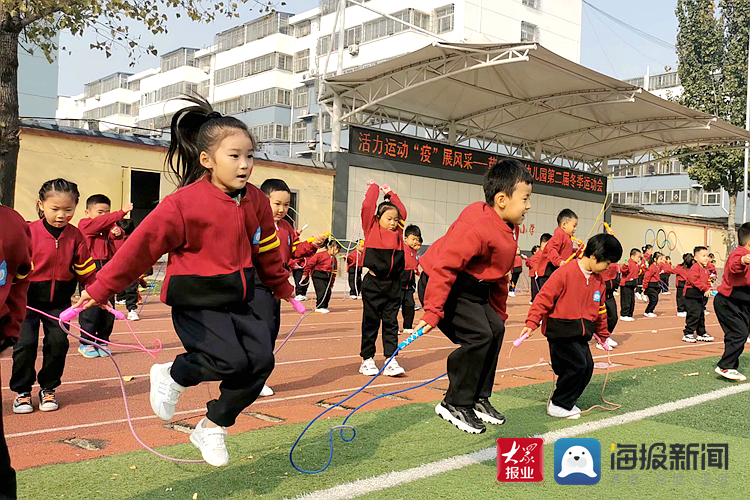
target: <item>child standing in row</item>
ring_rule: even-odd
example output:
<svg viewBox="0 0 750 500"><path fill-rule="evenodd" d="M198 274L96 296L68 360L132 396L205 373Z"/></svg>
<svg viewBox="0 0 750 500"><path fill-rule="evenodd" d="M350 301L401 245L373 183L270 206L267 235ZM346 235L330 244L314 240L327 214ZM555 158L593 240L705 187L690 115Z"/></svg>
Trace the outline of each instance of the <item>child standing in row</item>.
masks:
<svg viewBox="0 0 750 500"><path fill-rule="evenodd" d="M724 332L724 352L715 369L716 373L727 379L737 381L746 381L746 376L738 371L740 357L743 352L750 328L750 223L745 223L738 229L738 247L729 254L725 265L723 278L714 301L714 308L719 322Z"/></svg>
<svg viewBox="0 0 750 500"><path fill-rule="evenodd" d="M635 293L636 298L645 302L649 300L645 292L645 287L643 286L644 276L646 271L650 264L651 260L651 253L653 246L648 244L642 247L642 252L643 256L640 262L641 268L641 273L638 277L638 284Z"/></svg>
<svg viewBox="0 0 750 500"><path fill-rule="evenodd" d="M316 253L313 257L309 258L304 269L304 277L312 279L316 294L316 306L315 313L322 314L327 314L331 312L328 308L338 268L337 263L337 257L340 250L340 244L335 240L329 240L325 245L325 250Z"/></svg>
<svg viewBox="0 0 750 500"><path fill-rule="evenodd" d="M601 277L605 285L606 293L606 297L605 304L607 312L607 329L610 335L605 341L612 347L616 347L619 343L611 338L618 321L618 314L616 301L614 295L615 291L619 288L620 278L620 266L614 261L606 270L601 273ZM601 344L597 343L597 349L605 350Z"/></svg>
<svg viewBox="0 0 750 500"><path fill-rule="evenodd" d="M139 298L138 287L143 277L142 277L130 284L120 293L116 296L118 302L123 301L128 313L127 317L128 321L139 321L140 319L137 311ZM122 238L114 240L115 249L118 250L135 229L135 225L132 219L122 219L115 224L122 230Z"/></svg>
<svg viewBox="0 0 750 500"><path fill-rule="evenodd" d="M604 283L600 275L610 264L618 261L622 255L622 246L614 236L607 234L597 234L588 241L583 252L583 258L566 266L554 274L540 291L527 316L526 325L520 335L530 334L540 326L549 344L551 366L557 377L557 383L547 409L548 414L553 417L573 419L580 419L581 411L576 403L591 379L595 367L588 343L594 335L598 336L597 342L601 343L608 338L606 307L600 302L606 291Z"/></svg>
<svg viewBox="0 0 750 500"><path fill-rule="evenodd" d="M518 282L522 273L522 268L524 259L521 253L520 248L517 248L516 255L514 259L513 268L511 274L511 280L510 284L509 297L516 297L516 290Z"/></svg>
<svg viewBox="0 0 750 500"><path fill-rule="evenodd" d="M56 317L69 307L78 283L83 286L92 282L96 272L96 267L89 254L84 237L78 229L68 222L73 218L79 198L78 185L60 178L45 182L40 189L37 207L41 218L29 225L32 237L34 270L29 278L28 305ZM57 322L32 311L27 311L21 330L20 338L13 351L13 368L9 386L17 395L13 404L13 412L19 414L33 413L31 391L36 380L40 384L39 409L44 412L57 410L56 388L60 386L69 345L68 337ZM35 368L39 338L40 322L43 329L42 367L37 375Z"/></svg>
<svg viewBox="0 0 750 500"><path fill-rule="evenodd" d="M280 179L267 179L261 185L260 189L268 198L279 243L278 247L285 269L289 270L289 263L296 258L304 258L314 255L318 248L323 247L326 235L319 235L311 239L313 241L300 241L299 234L286 218L288 213L291 201L291 191L286 183ZM251 306L261 319L265 321L271 334L271 345L274 346L279 333L281 321L281 312L280 299L275 297L272 289L261 282L257 274L254 281L255 290ZM260 395L266 397L274 394L273 390L264 384ZM267 246L260 246L264 249L272 249Z"/></svg>
<svg viewBox="0 0 750 500"><path fill-rule="evenodd" d="M621 311L620 320L627 322L635 321L633 316L635 307L635 299L637 295L636 291L638 286L639 277L641 274L642 268L641 264L642 256L641 250L637 248L633 248L630 252L629 260L620 267L621 281L620 280L621 294Z"/></svg>
<svg viewBox="0 0 750 500"><path fill-rule="evenodd" d="M214 466L227 465L229 458L225 443L226 427L233 425L238 415L255 401L274 366L273 349L268 325L252 310L255 272L278 298L289 298L293 291L278 248L279 242L268 198L248 181L253 165L255 143L245 123L233 117L225 117L212 110L208 102L200 98L182 97L193 104L176 112L171 122L171 141L166 161L180 182L180 189L165 198L143 221L115 256L97 275L97 280L86 288L76 306L89 307L107 302L110 297L134 280L165 253L170 253L161 297L170 306L175 330L186 351L170 363L153 365L150 374L151 383L150 400L153 411L164 421L172 418L181 393L187 388L208 381L221 381L219 398L208 402L206 415L191 433L190 440L201 452L205 461Z"/></svg>
<svg viewBox="0 0 750 500"><path fill-rule="evenodd" d="M33 269L32 258L32 242L29 226L20 214L9 208L0 205L0 354L18 340L26 309L29 283L28 277ZM11 466L10 457L5 439L2 418L2 400L0 396L0 498L15 499L17 492L15 471Z"/></svg>
<svg viewBox="0 0 750 500"><path fill-rule="evenodd" d="M309 300L306 295L310 283L303 280L304 268L307 262L307 258L292 259L290 265L295 285L295 299L301 302Z"/></svg>
<svg viewBox="0 0 750 500"><path fill-rule="evenodd" d="M405 246L404 250L405 262L405 269L402 275L402 295L401 308L403 320L402 334L410 335L414 332L413 328L415 313L415 307L414 294L416 291L416 277L419 273L419 258L418 253L422 244L421 229L415 225L408 225L405 230Z"/></svg>
<svg viewBox="0 0 750 500"><path fill-rule="evenodd" d="M362 279L362 271L364 255L364 240L359 240L355 249L354 252L350 252L346 259L348 275L348 281L350 293L350 299L355 300L361 299Z"/></svg>
<svg viewBox="0 0 750 500"><path fill-rule="evenodd" d="M111 212L111 200L103 194L94 194L87 199L85 212L86 218L81 219L79 223L80 231L86 239L87 248L95 264L97 269L101 269L113 256L116 250L113 240L121 238L123 233L116 223L124 218L133 208L132 203L125 205L121 211ZM108 341L112 333L114 322L114 315L97 307L88 309L80 314L79 320L81 329L102 340ZM85 358L107 357L109 352L105 345L94 341L94 346L80 342L78 352ZM114 298L110 302L111 307L115 307ZM125 286L116 291L121 292ZM86 333L81 335L86 338Z"/></svg>
<svg viewBox="0 0 750 500"><path fill-rule="evenodd" d="M362 286L363 311L361 348L360 355L363 360L358 372L367 376L376 376L379 371L373 359L376 351L375 345L380 327L382 322L382 339L385 359L389 359L395 353L398 343L398 311L402 300L401 277L405 267L403 225L407 215L405 207L397 195L386 185L380 188L370 179L361 214L362 225L365 236L365 252L363 265L369 269L363 281ZM383 372L390 377L402 375L406 372L394 357ZM381 189L384 194L384 201L378 205L378 196Z"/></svg>
<svg viewBox="0 0 750 500"><path fill-rule="evenodd" d="M676 293L677 315L679 317L686 317L687 314L685 306L684 290L689 270L695 262L693 255L690 253L685 253L683 256L683 260L681 264L675 267L674 272L676 276Z"/></svg>
<svg viewBox="0 0 750 500"><path fill-rule="evenodd" d="M437 414L464 432L475 434L486 432L485 422L495 425L503 424L506 418L492 406L490 402L507 317L508 274L512 269L516 251L519 228L531 206L530 201L533 179L528 170L518 160L508 159L499 162L488 169L483 182L485 201L471 204L463 211L444 236L436 241L420 259L423 271L419 284L419 293L425 312L417 328L426 331L436 327L458 347L447 358L449 385L444 400L434 408Z"/></svg>
<svg viewBox="0 0 750 500"><path fill-rule="evenodd" d="M661 266L663 262L663 255L659 252L655 252L650 258L649 266L644 273L643 282L643 286L645 293L649 300L648 304L645 311L644 316L650 318L654 318L658 316L653 312L658 303L659 297L661 290Z"/></svg>
<svg viewBox="0 0 750 500"><path fill-rule="evenodd" d="M688 273L684 291L686 314L686 324L682 341L693 343L697 341L714 341L713 337L707 334L705 326L705 302L711 293L710 288L709 275L706 267L709 261L708 249L704 246L696 246L693 253L695 262Z"/></svg>
<svg viewBox="0 0 750 500"><path fill-rule="evenodd" d="M669 290L669 276L674 273L674 269L671 263L671 257L666 255L663 257L663 261L660 266L661 290L661 294L666 295L672 294Z"/></svg>
<svg viewBox="0 0 750 500"><path fill-rule="evenodd" d="M540 260L540 268L544 270L543 276L539 278L539 289L541 290L544 284L549 278L555 270L566 264L574 253L572 237L575 233L577 229L578 219L577 215L571 209L564 209L558 215L557 220L558 226L542 252Z"/></svg>
<svg viewBox="0 0 750 500"><path fill-rule="evenodd" d="M531 285L531 296L530 305L532 304L534 299L538 293L541 284L539 280L544 274L544 269L541 268L543 264L541 258L544 250L552 235L548 233L543 233L540 238L540 245L536 247L537 251L527 260L527 265L529 268L529 273Z"/></svg>

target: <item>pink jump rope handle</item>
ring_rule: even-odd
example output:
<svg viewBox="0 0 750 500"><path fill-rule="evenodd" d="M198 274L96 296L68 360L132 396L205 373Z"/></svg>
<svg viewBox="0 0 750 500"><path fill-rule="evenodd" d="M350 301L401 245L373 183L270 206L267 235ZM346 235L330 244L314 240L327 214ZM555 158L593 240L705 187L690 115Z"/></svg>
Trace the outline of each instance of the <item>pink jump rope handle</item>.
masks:
<svg viewBox="0 0 750 500"><path fill-rule="evenodd" d="M609 343L608 343L600 337L597 335L595 335L595 340L602 346L605 351L609 351L613 349L612 348Z"/></svg>
<svg viewBox="0 0 750 500"><path fill-rule="evenodd" d="M306 310L305 306L300 302L293 298L290 298L289 301L290 303L293 307L296 312L300 314L305 314Z"/></svg>
<svg viewBox="0 0 750 500"><path fill-rule="evenodd" d="M70 322L82 312L83 308L79 307L75 308L71 307L66 309L60 314L59 319L64 322Z"/></svg>
<svg viewBox="0 0 750 500"><path fill-rule="evenodd" d="M513 346L517 348L518 347L529 337L529 334L524 334L518 338L513 342Z"/></svg>
<svg viewBox="0 0 750 500"><path fill-rule="evenodd" d="M107 307L107 309L116 319L121 320L126 320L126 317L124 313L115 309L111 307Z"/></svg>

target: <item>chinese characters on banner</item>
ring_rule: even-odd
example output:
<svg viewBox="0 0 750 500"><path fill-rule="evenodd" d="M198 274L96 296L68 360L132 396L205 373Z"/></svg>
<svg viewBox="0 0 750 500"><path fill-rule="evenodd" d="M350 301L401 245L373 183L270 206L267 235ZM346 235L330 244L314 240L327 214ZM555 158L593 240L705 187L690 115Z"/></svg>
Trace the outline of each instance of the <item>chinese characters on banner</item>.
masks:
<svg viewBox="0 0 750 500"><path fill-rule="evenodd" d="M380 158L396 160L418 165L425 165L438 168L460 171L483 176L490 166L504 158L500 155L494 155L488 152L457 147L413 137L404 136L350 126L350 138L349 147L351 153ZM604 195L606 191L606 178L598 175L524 160L518 160L523 162L532 174L535 183L566 188L582 192L587 192Z"/></svg>
<svg viewBox="0 0 750 500"><path fill-rule="evenodd" d="M497 482L538 482L543 481L543 440L539 438L498 438L497 443Z"/></svg>

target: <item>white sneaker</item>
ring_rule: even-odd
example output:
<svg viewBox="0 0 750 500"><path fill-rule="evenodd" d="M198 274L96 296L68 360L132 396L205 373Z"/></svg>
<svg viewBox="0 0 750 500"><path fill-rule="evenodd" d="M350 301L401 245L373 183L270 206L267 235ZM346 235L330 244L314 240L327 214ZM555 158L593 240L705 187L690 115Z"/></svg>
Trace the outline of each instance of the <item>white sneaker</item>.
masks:
<svg viewBox="0 0 750 500"><path fill-rule="evenodd" d="M314 312L320 314L327 314L331 312L328 309L324 308L316 308Z"/></svg>
<svg viewBox="0 0 750 500"><path fill-rule="evenodd" d="M400 366L395 358L393 358L384 369L383 373L388 376L394 377L399 376L406 374L404 368Z"/></svg>
<svg viewBox="0 0 750 500"><path fill-rule="evenodd" d="M129 311L127 318L128 321L139 321L140 319L139 315L138 314L135 310Z"/></svg>
<svg viewBox="0 0 750 500"><path fill-rule="evenodd" d="M512 291L508 293L509 298L510 297L514 297L515 299L516 295L515 292L512 292Z"/></svg>
<svg viewBox="0 0 750 500"><path fill-rule="evenodd" d="M686 317L687 315L687 313L683 311L684 312L679 312L675 315L678 317Z"/></svg>
<svg viewBox="0 0 750 500"><path fill-rule="evenodd" d="M379 370L375 363L373 358L369 358L365 360L364 359L359 369L359 373L368 376L374 376L378 374Z"/></svg>
<svg viewBox="0 0 750 500"><path fill-rule="evenodd" d="M567 410L563 408L556 405L550 401L547 409L548 415L559 418L575 419L579 419L581 417L579 408L575 405L572 410Z"/></svg>
<svg viewBox="0 0 750 500"><path fill-rule="evenodd" d="M663 291L665 292L661 292L661 295L669 295L672 293L668 291Z"/></svg>
<svg viewBox="0 0 750 500"><path fill-rule="evenodd" d="M607 350L598 342L596 342L596 348L600 350Z"/></svg>
<svg viewBox="0 0 750 500"><path fill-rule="evenodd" d="M619 320L622 321L626 322L630 322L635 321L635 319L631 317L621 316L620 316Z"/></svg>
<svg viewBox="0 0 750 500"><path fill-rule="evenodd" d="M710 311L706 311L708 310L704 311L704 315L708 316L709 314L710 316Z"/></svg>
<svg viewBox="0 0 750 500"><path fill-rule="evenodd" d="M267 397L272 396L274 395L274 391L268 386L264 384L264 385L259 395L261 397Z"/></svg>
<svg viewBox="0 0 750 500"><path fill-rule="evenodd" d="M404 329L403 332L403 334L410 335L414 333L414 330L412 329Z"/></svg>
<svg viewBox="0 0 750 500"><path fill-rule="evenodd" d="M615 341L610 337L609 336L606 340L606 341L611 347L615 347L619 345L619 343Z"/></svg>
<svg viewBox="0 0 750 500"><path fill-rule="evenodd" d="M614 291L613 294L615 296L619 296L619 291Z"/></svg>
<svg viewBox="0 0 750 500"><path fill-rule="evenodd" d="M714 337L707 334L703 335L698 335L696 336L696 340L706 342L710 342L714 340Z"/></svg>
<svg viewBox="0 0 750 500"><path fill-rule="evenodd" d="M297 295L294 299L300 302L307 301L308 299L306 296L302 295Z"/></svg>
<svg viewBox="0 0 750 500"><path fill-rule="evenodd" d="M117 305L126 305L126 301L124 300L116 300L115 303Z"/></svg>
<svg viewBox="0 0 750 500"><path fill-rule="evenodd" d="M533 305L533 301L529 301L529 305Z"/></svg>
<svg viewBox="0 0 750 500"><path fill-rule="evenodd" d="M644 296L643 295L639 293L635 293L635 295L636 299L641 300L643 300Z"/></svg>
<svg viewBox="0 0 750 500"><path fill-rule="evenodd" d="M641 299L642 301L647 302L649 301L649 299L647 295L646 294L642 294Z"/></svg>
<svg viewBox="0 0 750 500"><path fill-rule="evenodd" d="M694 343L697 342L696 338L693 336L683 335L682 340L682 341L690 343Z"/></svg>
<svg viewBox="0 0 750 500"><path fill-rule="evenodd" d="M717 366L714 371L721 376L727 379L737 381L746 381L747 377L735 369L730 369L724 370Z"/></svg>
<svg viewBox="0 0 750 500"><path fill-rule="evenodd" d="M162 364L154 364L150 370L150 401L152 409L159 418L165 421L171 420L174 415L176 405L180 395L186 388L176 383L171 377L170 372L173 362Z"/></svg>
<svg viewBox="0 0 750 500"><path fill-rule="evenodd" d="M350 299L353 300L357 300L357 296L355 295L350 295Z"/></svg>
<svg viewBox="0 0 750 500"><path fill-rule="evenodd" d="M207 418L203 418L190 435L190 440L201 452L203 458L208 464L218 467L227 465L229 461L229 457L225 442L225 437L227 434L226 428L220 426L213 428L205 427L205 423L207 422Z"/></svg>
<svg viewBox="0 0 750 500"><path fill-rule="evenodd" d="M644 313L644 316L650 318L655 318L658 316L654 313Z"/></svg>

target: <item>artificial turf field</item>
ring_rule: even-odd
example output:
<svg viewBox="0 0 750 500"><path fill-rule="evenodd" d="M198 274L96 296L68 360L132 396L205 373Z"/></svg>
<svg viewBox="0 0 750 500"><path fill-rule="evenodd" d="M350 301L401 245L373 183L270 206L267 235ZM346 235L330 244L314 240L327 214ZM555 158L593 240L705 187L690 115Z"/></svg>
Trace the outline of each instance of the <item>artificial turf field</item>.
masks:
<svg viewBox="0 0 750 500"><path fill-rule="evenodd" d="M358 414L348 422L357 427L357 436L350 444L334 438L334 457L330 469L314 476L294 471L289 462L289 449L304 425L298 424L277 426L228 436L227 441L231 459L229 467L217 469L209 466L174 464L142 451L80 462L32 468L19 472L19 498L40 499L246 499L270 499L293 498L313 492L310 498L416 499L508 498L632 499L636 498L681 499L745 499L750 484L745 465L750 462L750 429L746 423L750 404L750 385L729 382L713 374L714 358L704 358L611 373L604 397L623 406L617 413L594 410L577 421L548 418L544 408L550 388L550 382L497 391L491 401L508 418L505 426L488 426L488 432L477 436L460 432L434 414L433 404L413 404ZM527 437L599 421L730 387L739 391L714 400L608 427L587 426L566 437L594 437L602 443L602 470L600 483L592 486L562 486L555 483L552 470L553 445L545 444L544 484L502 486L496 483L496 461L491 459L446 472L392 486L382 480L371 481L379 491L369 491L357 483L347 486L349 482L413 468L492 447L498 437ZM646 472L642 471L615 472L610 470L611 443L650 444L659 442L670 444L705 443L728 443L728 470ZM346 412L334 409L336 417L316 423L295 452L295 461L303 468L318 469L328 458L328 428L340 423ZM604 377L598 370L578 404L582 409L598 403ZM159 449L170 456L198 458L197 450L188 444ZM739 371L750 372L750 365L744 357ZM319 492L343 484L336 492ZM430 466L417 470L425 475Z"/></svg>

